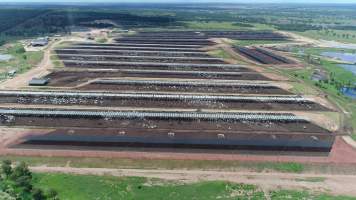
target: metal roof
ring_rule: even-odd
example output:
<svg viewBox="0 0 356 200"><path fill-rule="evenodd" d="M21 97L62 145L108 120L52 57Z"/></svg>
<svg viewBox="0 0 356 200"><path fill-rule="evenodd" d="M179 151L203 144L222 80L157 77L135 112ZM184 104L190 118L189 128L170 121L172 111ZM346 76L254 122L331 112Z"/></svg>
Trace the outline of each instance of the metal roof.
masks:
<svg viewBox="0 0 356 200"><path fill-rule="evenodd" d="M39 97L41 96L57 98L55 97L64 97L71 98L75 97L80 98L124 98L160 100L160 99L167 100L196 100L219 101L250 101L273 102L311 102L303 97L294 95L284 96L252 96L230 95L200 95L178 94L161 94L139 93L116 93L94 92L76 92L54 91L0 91L0 96L28 96Z"/></svg>
<svg viewBox="0 0 356 200"><path fill-rule="evenodd" d="M277 86L275 86L263 83L246 83L231 81L186 81L164 80L140 80L118 79L99 79L101 80L96 80L90 83L103 84L131 84L152 85L165 85L178 86L176 85L183 86L226 86L245 87L254 87L273 88Z"/></svg>

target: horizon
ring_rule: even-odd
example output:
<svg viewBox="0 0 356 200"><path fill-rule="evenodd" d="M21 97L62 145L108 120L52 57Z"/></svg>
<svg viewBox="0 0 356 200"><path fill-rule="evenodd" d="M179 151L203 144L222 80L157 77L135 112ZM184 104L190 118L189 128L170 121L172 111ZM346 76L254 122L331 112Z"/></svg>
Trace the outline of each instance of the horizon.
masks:
<svg viewBox="0 0 356 200"><path fill-rule="evenodd" d="M343 0L339 1L335 0L334 1L318 0L254 0L246 2L242 0L224 0L217 2L213 0L191 0L187 1L181 0L118 0L67 0L63 1L55 0L2 0L0 3L5 3L9 4L13 3L18 4L24 3L26 4L30 3L53 4L93 4L100 3L117 4L121 4L123 3L128 4L132 3L133 4L141 3L164 4L198 4L202 3L202 4L206 3L213 4L255 4L259 3L268 4L356 4L356 0Z"/></svg>

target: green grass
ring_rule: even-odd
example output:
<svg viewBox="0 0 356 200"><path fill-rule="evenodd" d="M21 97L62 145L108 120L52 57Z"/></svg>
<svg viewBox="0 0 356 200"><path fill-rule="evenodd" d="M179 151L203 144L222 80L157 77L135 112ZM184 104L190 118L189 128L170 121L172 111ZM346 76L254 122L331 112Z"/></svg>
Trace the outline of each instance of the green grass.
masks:
<svg viewBox="0 0 356 200"><path fill-rule="evenodd" d="M0 160L5 160L7 159L19 162L20 160L30 164L32 166L39 166L43 165L52 166L62 166L94 168L126 168L149 169L189 169L212 170L225 170L236 171L249 169L257 172L264 171L272 171L296 173L303 172L305 167L304 164L293 163L265 162L245 162L233 161L187 160L170 160L148 159L141 160L137 159L91 158L77 158L55 157L31 157L9 156L1 156Z"/></svg>
<svg viewBox="0 0 356 200"><path fill-rule="evenodd" d="M64 65L62 61L58 58L57 54L52 54L50 57L51 60L54 66L54 67L59 68L65 67L64 66Z"/></svg>
<svg viewBox="0 0 356 200"><path fill-rule="evenodd" d="M186 21L188 22L184 22L185 28L189 29L200 30L270 30L274 29L272 27L267 25L254 23L246 24L242 24L231 22L221 22L215 21L217 22L211 21L207 22L197 21Z"/></svg>
<svg viewBox="0 0 356 200"><path fill-rule="evenodd" d="M321 39L325 40L342 42L349 43L356 43L356 31L352 31L336 30L331 30L334 32L330 32L327 34L328 33L324 30L316 31L318 30L308 30L310 31L302 32L296 32L299 34L303 36L304 36L316 39ZM349 34L349 38L345 35L343 38L343 34L347 34Z"/></svg>
<svg viewBox="0 0 356 200"><path fill-rule="evenodd" d="M109 40L106 38L99 38L95 40L97 41L95 42L101 43L105 43Z"/></svg>
<svg viewBox="0 0 356 200"><path fill-rule="evenodd" d="M231 199L263 199L263 192L259 190L256 186L251 185L235 184L219 181L202 182L186 184L175 182L169 182L156 179L149 179L137 177L121 177L103 176L75 175L54 173L52 174L34 174L35 185L45 190L49 188L55 189L59 194L60 200L107 200L111 199L120 200L120 199L127 200L167 200L186 200L195 199L208 200L223 199L227 200Z"/></svg>
<svg viewBox="0 0 356 200"><path fill-rule="evenodd" d="M232 57L229 53L224 50L220 48L219 49L211 51L210 51L207 53L214 57L225 59L234 59L236 62L236 64L246 64L246 62L245 62L240 59L236 59Z"/></svg>
<svg viewBox="0 0 356 200"><path fill-rule="evenodd" d="M272 200L286 200L290 199L291 200L323 200L354 200L356 199L355 197L339 196L333 196L322 194L313 194L307 191L302 191L284 190L278 190L280 191L275 191L271 192L271 196L270 194Z"/></svg>
<svg viewBox="0 0 356 200"><path fill-rule="evenodd" d="M213 56L216 57L226 59L232 59L231 55L227 53L227 52L222 49L218 49L218 50L209 51L208 53Z"/></svg>
<svg viewBox="0 0 356 200"><path fill-rule="evenodd" d="M189 200L193 199L198 200L214 200L218 199L227 200L261 200L265 199L265 194L259 187L252 185L232 183L220 181L204 181L193 183L187 183L172 181L168 181L157 179L150 179L139 177L121 177L105 176L83 175L77 175L57 173L34 173L34 185L46 191L51 188L57 191L61 200L142 200ZM297 200L302 199L325 200L354 200L355 198L343 196L332 196L325 194L316 194L309 191L283 190L276 190L269 193L272 200L283 200L290 199Z"/></svg>
<svg viewBox="0 0 356 200"><path fill-rule="evenodd" d="M287 163L275 163L270 162L266 163L259 163L256 165L259 172L260 171L271 170L271 169L275 171L283 172L296 173L300 173L304 171L304 165L299 163L295 163L291 162Z"/></svg>

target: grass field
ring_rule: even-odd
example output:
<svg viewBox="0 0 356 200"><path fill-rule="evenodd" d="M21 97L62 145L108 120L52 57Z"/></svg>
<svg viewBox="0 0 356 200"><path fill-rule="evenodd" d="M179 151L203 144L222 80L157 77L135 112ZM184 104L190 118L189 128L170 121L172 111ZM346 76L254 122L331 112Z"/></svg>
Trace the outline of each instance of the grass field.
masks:
<svg viewBox="0 0 356 200"><path fill-rule="evenodd" d="M184 22L185 28L189 29L210 30L273 30L273 28L272 27L267 25L254 23L242 24L230 22L217 22L211 21L207 22L197 21L186 21L188 22Z"/></svg>
<svg viewBox="0 0 356 200"><path fill-rule="evenodd" d="M0 160L4 160L23 161L30 164L30 166L38 166L42 165L53 166L62 166L94 168L121 168L144 169L199 169L203 170L214 169L233 170L231 171L248 169L256 172L267 171L273 171L295 173L300 173L304 171L305 167L303 164L295 163L262 162L249 162L208 160L170 160L148 159L138 160L140 159L131 159L97 158L77 158L55 157L29 157L7 156L2 156Z"/></svg>
<svg viewBox="0 0 356 200"><path fill-rule="evenodd" d="M51 188L57 191L61 200L142 200L197 200L214 200L218 199L225 200L261 200L265 199L265 194L259 187L252 185L241 184L216 181L189 183L166 181L158 179L149 179L137 177L120 177L104 176L82 175L77 175L53 173L34 173L35 186L39 187L45 190ZM273 200L280 200L291 199L300 200L304 199L323 200L354 200L355 198L349 197L335 196L331 196L324 194L313 194L307 191L277 190L267 194Z"/></svg>
<svg viewBox="0 0 356 200"><path fill-rule="evenodd" d="M349 43L356 43L356 31L352 31L336 30L319 30L321 31L313 30L308 30L310 31L301 32L297 32L298 34L315 39L321 39L325 40L342 42Z"/></svg>
<svg viewBox="0 0 356 200"><path fill-rule="evenodd" d="M212 56L225 59L232 59L231 55L227 53L227 52L222 49L216 49L218 50L209 51L208 53Z"/></svg>

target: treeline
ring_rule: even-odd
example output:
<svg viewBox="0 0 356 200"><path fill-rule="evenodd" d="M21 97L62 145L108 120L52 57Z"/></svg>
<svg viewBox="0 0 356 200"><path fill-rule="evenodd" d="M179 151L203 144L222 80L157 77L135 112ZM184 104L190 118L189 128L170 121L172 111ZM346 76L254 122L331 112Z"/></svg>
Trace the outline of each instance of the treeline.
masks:
<svg viewBox="0 0 356 200"><path fill-rule="evenodd" d="M0 199L3 200L59 200L58 194L55 190L51 189L44 191L34 186L33 174L31 173L26 164L22 162L13 166L11 161L7 160L2 161L0 174Z"/></svg>
<svg viewBox="0 0 356 200"><path fill-rule="evenodd" d="M112 27L112 25L103 23L90 23L96 20L111 20L113 23L125 28L134 27L160 27L173 26L178 24L174 17L168 16L146 16L117 11L106 11L84 10L52 10L54 11L44 10L40 11L18 10L13 12L4 10L7 11L0 15L0 22L4 22L11 17L12 20L7 21L5 26L0 30L0 39L10 37L26 37L41 36L54 33L66 33L70 32L70 26L85 26L102 28L103 27Z"/></svg>
<svg viewBox="0 0 356 200"><path fill-rule="evenodd" d="M17 25L22 23L29 19L33 18L46 12L47 12L47 10L43 10L25 9L0 9L0 33L12 28Z"/></svg>
<svg viewBox="0 0 356 200"><path fill-rule="evenodd" d="M308 24L298 24L290 23L288 24L271 24L279 30L288 31L295 31L302 32L310 30L320 30L324 28L321 26L312 25Z"/></svg>

